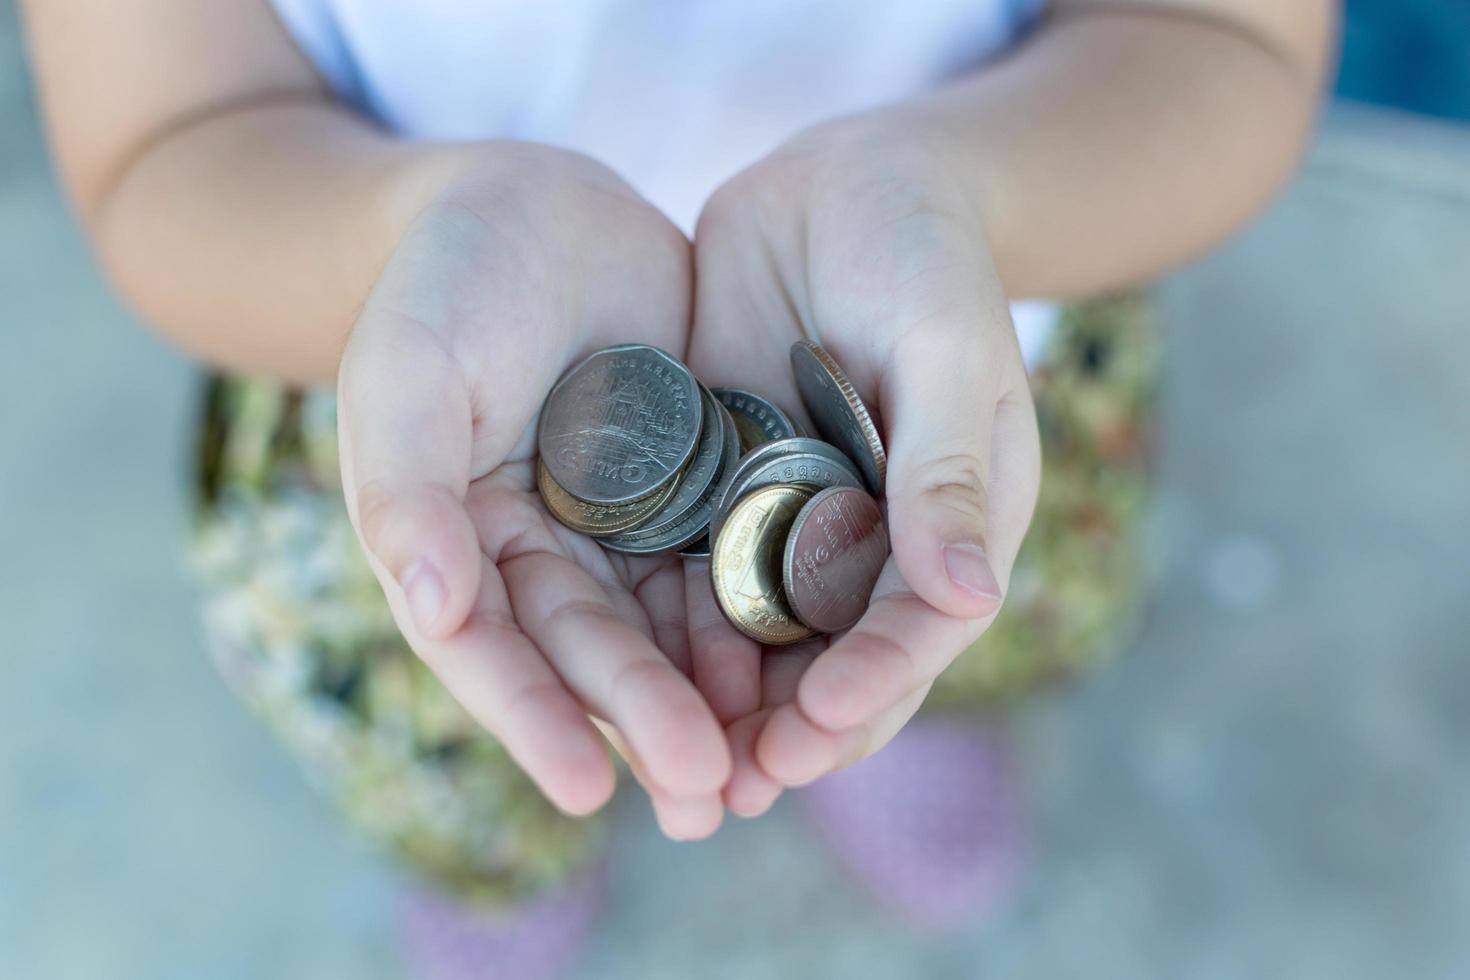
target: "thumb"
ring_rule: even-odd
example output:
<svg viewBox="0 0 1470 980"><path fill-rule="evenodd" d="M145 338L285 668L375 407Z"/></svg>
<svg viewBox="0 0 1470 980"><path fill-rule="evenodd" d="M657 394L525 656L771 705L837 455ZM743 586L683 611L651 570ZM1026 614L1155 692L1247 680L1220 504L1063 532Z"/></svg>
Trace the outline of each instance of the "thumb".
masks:
<svg viewBox="0 0 1470 980"><path fill-rule="evenodd" d="M1010 563L995 560L989 541L991 509L988 489L992 466L992 432L998 403L1008 390L1009 365L1016 355L1004 349L1006 332L992 324L930 324L906 334L893 353L883 380L883 405L888 418L891 449L886 486L893 553L903 578L919 597L943 613L964 620L991 616L1001 605L1004 589L997 570Z"/></svg>
<svg viewBox="0 0 1470 980"><path fill-rule="evenodd" d="M338 379L338 422L344 492L352 520L401 628L431 639L445 638L460 628L468 617L480 587L481 557L476 532L463 503L469 482L472 429L471 398L456 364L440 345L420 335L426 328L415 322L368 311L356 327L343 357Z"/></svg>

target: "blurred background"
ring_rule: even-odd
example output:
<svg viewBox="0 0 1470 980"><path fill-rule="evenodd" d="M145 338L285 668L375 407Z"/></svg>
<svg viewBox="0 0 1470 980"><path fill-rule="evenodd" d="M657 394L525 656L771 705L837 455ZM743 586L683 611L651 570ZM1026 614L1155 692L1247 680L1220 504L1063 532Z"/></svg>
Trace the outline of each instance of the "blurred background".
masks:
<svg viewBox="0 0 1470 980"><path fill-rule="evenodd" d="M875 910L813 843L788 800L758 823L731 822L709 843L675 846L658 837L639 800L624 800L613 869L615 897L579 975L627 978L894 977L1470 978L1470 226L1470 5L1461 0L1356 0L1347 4L1340 92L1305 168L1286 193L1237 240L1162 286L1171 339L1166 368L1161 491L1153 529L1162 570L1137 640L1118 663L1009 717L1021 758L1030 831L1029 868L1020 896L968 935L940 939L910 933ZM47 169L11 0L0 4L0 623L0 978L393 978L393 870L342 829L279 747L226 690L205 658L181 551L185 449L197 380L192 366L132 323L98 279Z"/></svg>

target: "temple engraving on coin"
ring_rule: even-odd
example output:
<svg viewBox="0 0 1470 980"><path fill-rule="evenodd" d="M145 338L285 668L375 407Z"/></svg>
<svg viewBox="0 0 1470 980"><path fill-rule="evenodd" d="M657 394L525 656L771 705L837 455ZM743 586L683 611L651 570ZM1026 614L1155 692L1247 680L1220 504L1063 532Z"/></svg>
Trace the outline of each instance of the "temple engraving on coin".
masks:
<svg viewBox="0 0 1470 980"><path fill-rule="evenodd" d="M634 345L597 352L576 366L550 391L537 438L540 455L554 481L578 498L593 503L626 503L651 493L676 476L688 462L697 445L703 414L698 386L686 368L668 354L651 347Z"/></svg>

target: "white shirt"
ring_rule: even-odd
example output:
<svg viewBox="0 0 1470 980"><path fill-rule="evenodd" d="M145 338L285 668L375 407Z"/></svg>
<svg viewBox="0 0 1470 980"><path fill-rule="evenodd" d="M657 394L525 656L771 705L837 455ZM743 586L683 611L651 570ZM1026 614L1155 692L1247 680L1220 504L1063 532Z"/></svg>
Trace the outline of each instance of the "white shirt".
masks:
<svg viewBox="0 0 1470 980"><path fill-rule="evenodd" d="M906 98L1012 45L1040 8L1042 0L272 0L284 24L338 95L404 136L444 140L512 138L558 145L586 154L613 168L688 232L706 199L721 183L798 131L820 121ZM1016 310L1024 350L1038 346L1021 322L1035 319L1036 311Z"/></svg>

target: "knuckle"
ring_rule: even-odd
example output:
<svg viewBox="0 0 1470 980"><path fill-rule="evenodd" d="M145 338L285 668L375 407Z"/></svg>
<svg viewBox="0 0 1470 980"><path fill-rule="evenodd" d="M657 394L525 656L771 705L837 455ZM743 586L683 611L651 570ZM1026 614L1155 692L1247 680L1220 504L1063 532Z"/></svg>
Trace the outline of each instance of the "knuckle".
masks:
<svg viewBox="0 0 1470 980"><path fill-rule="evenodd" d="M392 553L412 543L419 544L434 535L435 530L441 527L445 504L455 502L453 490L443 484L429 483L406 487L380 478L363 483L357 490L358 523L363 541L374 555L389 564L403 557Z"/></svg>
<svg viewBox="0 0 1470 980"><path fill-rule="evenodd" d="M549 611L546 618L552 622L584 620L590 624L602 623L611 628L623 625L612 606L606 600L581 597L570 597L557 602Z"/></svg>
<svg viewBox="0 0 1470 980"><path fill-rule="evenodd" d="M927 502L951 512L968 526L983 527L988 515L988 499L985 487L985 468L974 454L961 452L943 455L920 464L912 478L920 493Z"/></svg>
<svg viewBox="0 0 1470 980"><path fill-rule="evenodd" d="M519 643L523 639L524 635L520 625L511 611L506 608L478 606L471 612L461 631L474 636L479 640L481 649L495 653L503 651L507 644Z"/></svg>

